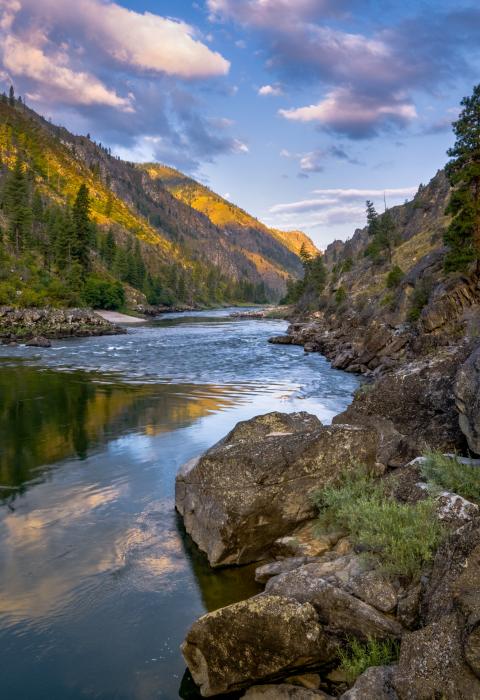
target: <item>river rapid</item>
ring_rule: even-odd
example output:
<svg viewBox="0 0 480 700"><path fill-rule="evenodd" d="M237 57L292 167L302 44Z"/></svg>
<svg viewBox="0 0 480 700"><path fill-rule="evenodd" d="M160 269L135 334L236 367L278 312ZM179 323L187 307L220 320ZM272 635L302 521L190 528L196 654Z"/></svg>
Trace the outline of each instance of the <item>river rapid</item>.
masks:
<svg viewBox="0 0 480 700"><path fill-rule="evenodd" d="M179 466L215 443L238 422L269 411L310 411L327 423L348 405L359 379L330 368L325 359L295 346L267 344L267 337L285 332L286 322L274 320L231 319L228 310L172 315L128 329L128 335L54 341L52 349L0 347L0 646L1 696L8 700L169 700L196 697L179 650L187 629L199 615L257 593L252 567L213 570L184 531L174 509L174 481Z"/></svg>

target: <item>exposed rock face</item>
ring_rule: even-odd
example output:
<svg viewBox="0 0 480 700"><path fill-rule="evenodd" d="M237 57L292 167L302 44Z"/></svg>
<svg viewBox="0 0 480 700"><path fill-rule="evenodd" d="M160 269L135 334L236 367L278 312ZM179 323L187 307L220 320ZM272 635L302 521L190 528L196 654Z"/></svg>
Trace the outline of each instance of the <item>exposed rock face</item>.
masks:
<svg viewBox="0 0 480 700"><path fill-rule="evenodd" d="M378 638L399 638L402 633L402 628L399 623L380 612L372 606L338 587L327 582L328 566L323 564L307 564L293 571L271 578L266 585L266 594L271 595L277 595L295 599L301 603L311 603L318 613L321 621L330 633L341 636L347 634L353 635L365 640L371 637ZM331 568L335 569L335 562L330 562Z"/></svg>
<svg viewBox="0 0 480 700"><path fill-rule="evenodd" d="M333 422L362 423L373 416L380 416L383 420L388 419L409 446L411 454L420 454L426 447L448 451L461 451L464 446L464 437L458 425L458 415L453 392L453 388L458 367L468 354L468 349L465 345L439 351L434 357L416 361L406 365L392 373L382 376L372 385L357 393L353 402L347 410L335 418ZM405 457L408 451L404 451Z"/></svg>
<svg viewBox="0 0 480 700"><path fill-rule="evenodd" d="M459 412L460 427L466 437L470 450L476 454L480 454L480 347L477 347L466 361L460 368L457 375L454 389L455 389L456 404Z"/></svg>
<svg viewBox="0 0 480 700"><path fill-rule="evenodd" d="M258 682L273 680L293 674L296 670L311 666L328 665L335 657L336 645L322 629L317 614L311 605L299 603L290 599L263 594L208 614L195 621L182 646L182 652L193 678L205 697L246 688Z"/></svg>
<svg viewBox="0 0 480 700"><path fill-rule="evenodd" d="M341 695L340 700L398 700L398 696L393 687L393 679L394 667L390 666L369 667L356 681L353 687L349 690Z"/></svg>
<svg viewBox="0 0 480 700"><path fill-rule="evenodd" d="M11 307L0 307L0 339L5 343L14 340L27 340L42 337L44 341L50 338L59 338L118 334L125 333L125 330L108 322L89 309L53 309L49 308L37 309L19 309ZM39 347L47 347L45 344Z"/></svg>
<svg viewBox="0 0 480 700"><path fill-rule="evenodd" d="M465 662L462 651L462 627L456 614L452 613L415 632L409 633L403 638L398 666L394 676L394 685L400 700L431 700L438 697L447 700L477 700L480 696L480 681L471 671Z"/></svg>
<svg viewBox="0 0 480 700"><path fill-rule="evenodd" d="M183 517L186 529L201 549L207 553L211 565L242 564L263 558L276 539L292 532L297 525L316 516L311 496L315 491L335 479L340 469L354 468L358 463L374 468L378 446L378 433L373 429L346 425L322 426L316 417L303 413L292 414L270 413L239 424L220 442L198 459L187 464L178 473L176 485L176 507Z"/></svg>

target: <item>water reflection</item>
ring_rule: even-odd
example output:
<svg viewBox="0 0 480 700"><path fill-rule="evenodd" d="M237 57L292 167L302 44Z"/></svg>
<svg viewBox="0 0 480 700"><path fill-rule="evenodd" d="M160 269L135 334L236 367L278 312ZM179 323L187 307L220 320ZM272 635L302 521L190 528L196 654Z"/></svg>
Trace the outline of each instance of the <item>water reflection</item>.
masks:
<svg viewBox="0 0 480 700"><path fill-rule="evenodd" d="M272 329L270 324L198 319L195 323L176 320L136 328L124 337L74 340L38 355L25 348L0 348L5 357L0 367L0 482L3 486L0 504L0 646L2 650L2 696L19 700L172 700L180 695L194 698L196 692L187 677L179 646L193 620L201 614L256 593L252 567L211 571L204 556L185 534L174 510L173 491L177 467L216 442L238 421L269 410L311 410L326 420L345 407L357 382L353 377L332 371L319 356L304 357L300 349L267 345L266 340ZM102 366L101 372L88 371L96 364Z"/></svg>
<svg viewBox="0 0 480 700"><path fill-rule="evenodd" d="M90 452L118 435L139 430L151 436L188 424L201 417L233 405L246 390L239 387L228 387L194 385L105 383L105 375L83 372L63 373L47 370L42 371L19 363L9 363L8 367L0 367L0 496L4 496L12 490L4 487L21 487L32 480L40 477L38 468L59 462L74 455L84 461Z"/></svg>

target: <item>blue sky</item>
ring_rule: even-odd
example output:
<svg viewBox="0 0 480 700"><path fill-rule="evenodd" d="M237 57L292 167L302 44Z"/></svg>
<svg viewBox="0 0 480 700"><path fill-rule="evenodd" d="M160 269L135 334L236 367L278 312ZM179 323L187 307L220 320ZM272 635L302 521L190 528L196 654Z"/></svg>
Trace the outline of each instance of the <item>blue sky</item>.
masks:
<svg viewBox="0 0 480 700"><path fill-rule="evenodd" d="M322 247L335 238L345 238L364 223L364 201L369 197L381 208L385 191L389 206L410 198L420 183L426 183L446 161L446 149L452 144L451 124L462 96L470 93L479 76L480 10L477 3L447 0L369 0L93 0L0 0L0 79L6 87L11 81L32 107L78 133L88 133L128 160L160 160L196 177L272 226L303 229Z"/></svg>

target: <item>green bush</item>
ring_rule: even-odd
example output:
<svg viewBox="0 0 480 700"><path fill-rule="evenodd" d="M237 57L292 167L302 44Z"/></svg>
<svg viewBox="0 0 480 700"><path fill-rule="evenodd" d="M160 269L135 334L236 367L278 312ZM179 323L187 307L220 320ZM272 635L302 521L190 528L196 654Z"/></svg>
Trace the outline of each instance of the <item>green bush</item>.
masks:
<svg viewBox="0 0 480 700"><path fill-rule="evenodd" d="M333 529L347 531L355 545L360 545L369 552L369 556L378 560L381 569L388 575L402 575L412 578L418 576L425 562L430 560L442 537L443 529L436 516L436 504L432 497L413 504L401 503L387 497L381 484L375 482L370 474L363 467L356 470L342 473L338 484L326 487L315 495L315 502L319 509L318 530L324 532Z"/></svg>
<svg viewBox="0 0 480 700"><path fill-rule="evenodd" d="M402 269L396 264L390 271L387 276L386 281L386 285L389 289L396 288L400 283L404 276Z"/></svg>
<svg viewBox="0 0 480 700"><path fill-rule="evenodd" d="M365 671L370 667L388 665L397 660L399 653L399 646L398 642L391 640L382 640L370 639L365 644L354 638L349 638L347 642L347 648L340 651L340 669L345 673L347 681L350 685Z"/></svg>
<svg viewBox="0 0 480 700"><path fill-rule="evenodd" d="M347 293L344 287L342 286L336 290L335 295L335 302L337 305L341 305L346 299L347 297Z"/></svg>
<svg viewBox="0 0 480 700"><path fill-rule="evenodd" d="M434 485L456 493L467 499L475 501L480 503L480 467L464 464L454 457L450 457L439 453L428 453L425 457L425 461L421 466L421 472L426 481Z"/></svg>
<svg viewBox="0 0 480 700"><path fill-rule="evenodd" d="M82 295L85 303L93 308L116 309L121 308L125 302L125 295L124 290L121 284L117 282L111 282L94 277L89 277L86 282Z"/></svg>
<svg viewBox="0 0 480 700"><path fill-rule="evenodd" d="M414 322L418 320L423 309L428 303L432 288L432 284L431 280L425 279L418 282L415 287L411 299L411 303L407 318L410 322Z"/></svg>

